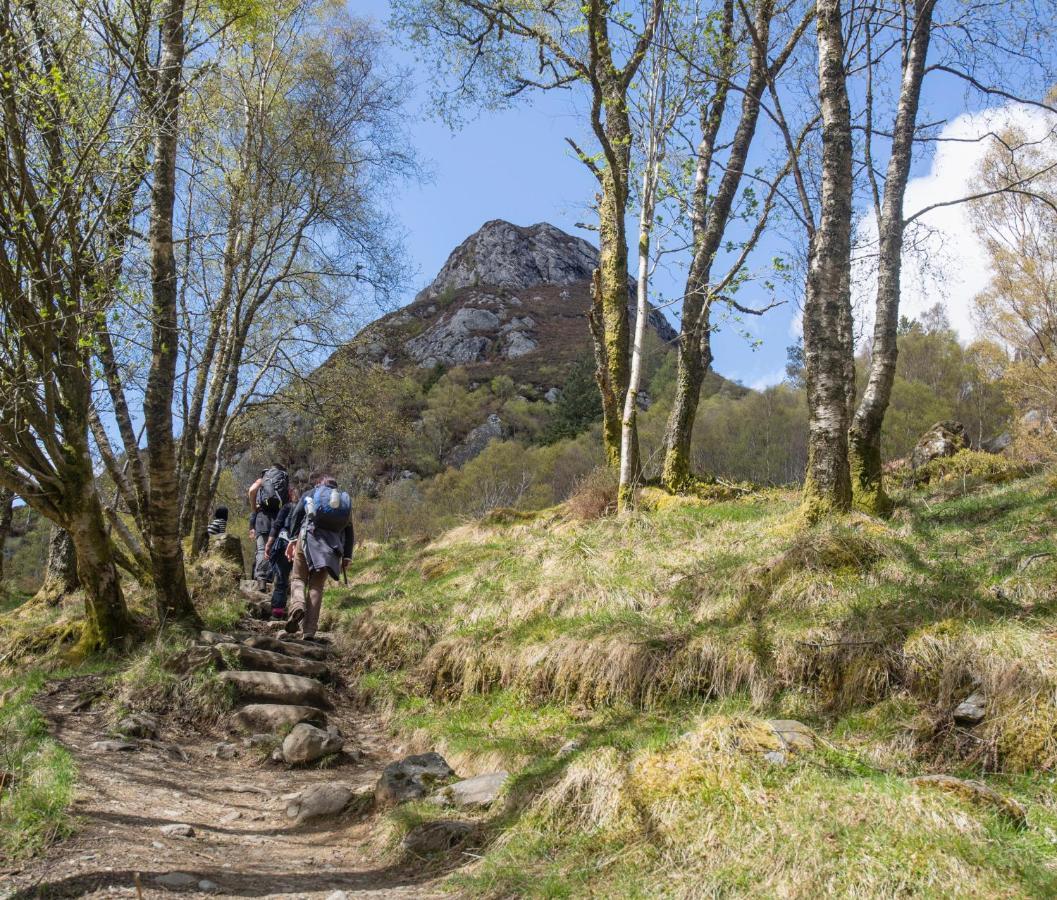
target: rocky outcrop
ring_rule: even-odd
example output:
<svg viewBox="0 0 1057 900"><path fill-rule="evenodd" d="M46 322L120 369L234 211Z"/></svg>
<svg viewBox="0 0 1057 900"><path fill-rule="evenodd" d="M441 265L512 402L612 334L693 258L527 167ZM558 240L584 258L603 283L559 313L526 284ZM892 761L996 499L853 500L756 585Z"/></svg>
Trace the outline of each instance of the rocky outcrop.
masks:
<svg viewBox="0 0 1057 900"><path fill-rule="evenodd" d="M953 421L943 421L935 424L921 437L911 453L911 467L916 470L923 467L934 459L952 456L959 451L967 448L969 444L964 427L961 423Z"/></svg>
<svg viewBox="0 0 1057 900"><path fill-rule="evenodd" d="M545 222L523 228L502 220L493 220L486 223L454 250L434 280L416 298L416 302L433 300L446 292L478 285L487 285L519 290L540 284L569 284L590 280L598 258L598 251L586 240L571 235Z"/></svg>
<svg viewBox="0 0 1057 900"><path fill-rule="evenodd" d="M505 435L505 429L501 419L495 414L490 414L483 424L473 429L461 443L451 450L444 460L446 464L457 468L462 466L482 453L492 440L501 440Z"/></svg>
<svg viewBox="0 0 1057 900"><path fill-rule="evenodd" d="M413 755L387 765L375 786L375 801L381 805L395 804L423 798L436 786L456 775L444 758L435 752L425 754Z"/></svg>
<svg viewBox="0 0 1057 900"><path fill-rule="evenodd" d="M423 368L490 365L502 372L504 363L513 363L538 351L547 351L548 366L569 364L591 350L587 316L591 301L591 278L598 261L598 252L590 243L545 223L524 227L497 220L488 222L455 249L433 281L408 306L363 329L350 346L351 353L388 369L405 365ZM651 310L649 325L665 342L672 342L677 335L662 313ZM629 277L629 314L634 321L634 280Z"/></svg>

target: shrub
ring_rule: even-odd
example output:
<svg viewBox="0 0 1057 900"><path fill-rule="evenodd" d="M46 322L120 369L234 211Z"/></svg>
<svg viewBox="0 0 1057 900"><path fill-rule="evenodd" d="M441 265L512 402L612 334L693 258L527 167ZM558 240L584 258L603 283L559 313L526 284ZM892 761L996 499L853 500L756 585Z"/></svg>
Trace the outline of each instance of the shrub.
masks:
<svg viewBox="0 0 1057 900"><path fill-rule="evenodd" d="M616 511L618 483L617 475L611 468L599 467L580 480L578 486L566 502L566 507L573 518L583 521L601 518Z"/></svg>

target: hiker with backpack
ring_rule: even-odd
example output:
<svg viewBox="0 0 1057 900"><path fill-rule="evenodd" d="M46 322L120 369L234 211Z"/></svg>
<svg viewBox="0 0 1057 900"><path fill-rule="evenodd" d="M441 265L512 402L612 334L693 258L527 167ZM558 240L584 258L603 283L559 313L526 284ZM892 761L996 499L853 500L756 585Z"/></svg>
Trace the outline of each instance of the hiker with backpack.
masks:
<svg viewBox="0 0 1057 900"><path fill-rule="evenodd" d="M288 528L290 536L297 536L287 548L287 557L293 562L290 596L286 632L293 633L300 629L305 639L314 639L321 611L323 590L328 574L337 581L351 562L354 542L354 535L351 520L351 500L348 493L340 490L335 479L328 475L318 475L312 479L315 486L303 496L294 508Z"/></svg>
<svg viewBox="0 0 1057 900"><path fill-rule="evenodd" d="M291 485L289 489L289 500L282 508L274 520L265 547L265 553L272 566L274 581L271 602L273 619L281 619L285 617L289 591L289 580L293 563L287 558L287 548L291 542L290 522L293 511L300 497L300 485Z"/></svg>
<svg viewBox="0 0 1057 900"><path fill-rule="evenodd" d="M289 500L289 478L285 466L277 463L262 471L261 475L249 488L247 494L251 510L250 523L250 537L255 541L256 549L253 576L257 581L257 589L265 593L273 578L272 565L266 554L267 541L274 521L283 507Z"/></svg>

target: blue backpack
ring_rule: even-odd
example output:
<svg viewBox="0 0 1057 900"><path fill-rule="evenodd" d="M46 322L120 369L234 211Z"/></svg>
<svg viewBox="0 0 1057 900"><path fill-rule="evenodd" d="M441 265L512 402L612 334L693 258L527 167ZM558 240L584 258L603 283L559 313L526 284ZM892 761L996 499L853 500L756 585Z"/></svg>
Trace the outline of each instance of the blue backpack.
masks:
<svg viewBox="0 0 1057 900"><path fill-rule="evenodd" d="M333 532L341 532L351 519L351 499L348 493L327 485L322 485L315 488L306 502L306 518L317 528Z"/></svg>

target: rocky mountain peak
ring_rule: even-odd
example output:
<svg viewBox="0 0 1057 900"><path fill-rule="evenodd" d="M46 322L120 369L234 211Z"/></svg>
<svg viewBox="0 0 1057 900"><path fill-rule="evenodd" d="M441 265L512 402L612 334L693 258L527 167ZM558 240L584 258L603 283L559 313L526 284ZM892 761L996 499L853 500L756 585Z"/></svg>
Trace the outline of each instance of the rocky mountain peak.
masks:
<svg viewBox="0 0 1057 900"><path fill-rule="evenodd" d="M416 297L416 301L428 301L447 293L469 287L483 285L517 291L540 285L566 285L590 280L598 259L597 249L584 239L571 235L546 222L524 227L502 220L491 220L462 242L452 253L434 280Z"/></svg>

